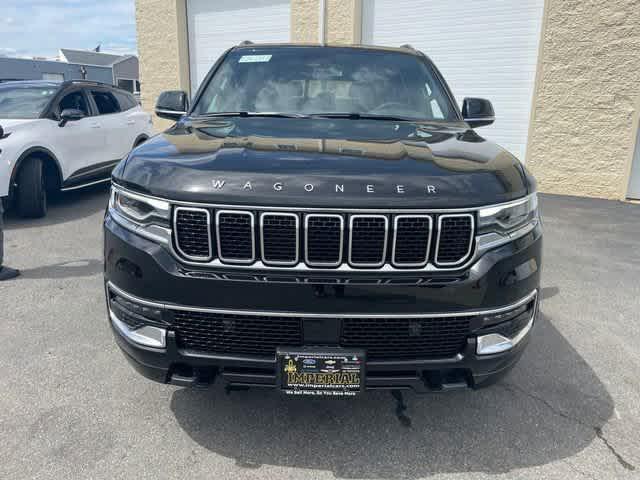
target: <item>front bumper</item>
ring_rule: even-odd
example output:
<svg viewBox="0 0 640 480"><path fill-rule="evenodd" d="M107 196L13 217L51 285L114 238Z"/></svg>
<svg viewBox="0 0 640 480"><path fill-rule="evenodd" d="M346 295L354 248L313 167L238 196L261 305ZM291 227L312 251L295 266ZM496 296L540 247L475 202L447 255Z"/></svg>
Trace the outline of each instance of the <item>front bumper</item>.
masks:
<svg viewBox="0 0 640 480"><path fill-rule="evenodd" d="M148 306L202 309L220 309L237 312L294 312L302 316L386 315L391 317L445 312L454 315L492 311L514 305L536 294L539 288L542 234L539 227L523 237L487 253L469 268L455 274L432 275L432 281L416 284L414 276L396 275L391 281L366 283L376 272L368 272L358 279L327 278L327 274L301 278L262 276L234 276L234 270L205 272L185 267L164 248L121 227L107 214L105 221L105 276L108 299L110 289ZM162 348L139 344L111 321L117 343L137 371L155 381L187 386L207 385L219 379L231 387L276 387L276 356L215 354L185 349L169 324L165 330ZM420 392L482 387L496 381L518 361L528 341L527 331L508 351L478 356L477 333L469 335L464 346L456 355L442 358L369 359L366 365L366 389L411 389ZM330 341L307 342L305 334L305 345L336 345ZM536 302L528 328L534 323L538 310Z"/></svg>

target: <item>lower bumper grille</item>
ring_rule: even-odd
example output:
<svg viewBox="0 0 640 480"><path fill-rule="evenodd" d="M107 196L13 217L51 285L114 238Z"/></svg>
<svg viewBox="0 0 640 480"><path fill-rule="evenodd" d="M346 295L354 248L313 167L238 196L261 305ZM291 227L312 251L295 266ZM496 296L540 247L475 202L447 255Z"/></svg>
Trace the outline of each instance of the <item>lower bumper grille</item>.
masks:
<svg viewBox="0 0 640 480"><path fill-rule="evenodd" d="M470 317L443 317L410 319L389 317L391 318L343 318L339 346L365 349L369 360L428 359L453 357L463 349L470 331ZM262 316L183 311L173 311L174 325L179 345L183 348L206 353L225 354L243 354L265 356L274 356L278 347L303 345L304 317Z"/></svg>
<svg viewBox="0 0 640 480"><path fill-rule="evenodd" d="M180 346L186 349L210 353L240 354L255 355L274 355L278 346L302 346L302 327L300 318L290 317L245 316L241 315L177 311L174 314L174 325Z"/></svg>
<svg viewBox="0 0 640 480"><path fill-rule="evenodd" d="M466 338L469 333L471 317L438 317L434 318L411 319L401 318L345 318L342 323L341 346L362 348L366 350L368 359L425 359L453 357L463 349L466 343Z"/></svg>

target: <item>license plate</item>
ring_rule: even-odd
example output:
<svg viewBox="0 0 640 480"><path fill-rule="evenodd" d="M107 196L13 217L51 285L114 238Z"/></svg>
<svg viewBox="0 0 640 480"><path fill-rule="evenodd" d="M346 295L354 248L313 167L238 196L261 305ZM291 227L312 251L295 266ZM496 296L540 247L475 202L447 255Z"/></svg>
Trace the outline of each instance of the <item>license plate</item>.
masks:
<svg viewBox="0 0 640 480"><path fill-rule="evenodd" d="M288 395L329 396L355 396L364 389L365 373L365 353L360 350L348 350L337 348L324 347L320 349L303 349L295 350L279 349L277 353L278 383L281 391Z"/></svg>

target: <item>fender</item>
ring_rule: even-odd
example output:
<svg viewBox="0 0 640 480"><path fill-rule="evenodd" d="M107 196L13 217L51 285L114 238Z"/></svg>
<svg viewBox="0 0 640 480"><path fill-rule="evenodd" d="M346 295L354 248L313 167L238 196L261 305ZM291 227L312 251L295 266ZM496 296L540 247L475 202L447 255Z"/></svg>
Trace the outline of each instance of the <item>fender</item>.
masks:
<svg viewBox="0 0 640 480"><path fill-rule="evenodd" d="M11 174L9 188L9 197L11 197L13 193L15 182L15 178L23 160L34 154L41 153L46 155L53 159L58 177L58 185L62 184L63 179L61 166L57 157L52 151L44 147L38 146L34 147L30 147L23 152L15 163Z"/></svg>

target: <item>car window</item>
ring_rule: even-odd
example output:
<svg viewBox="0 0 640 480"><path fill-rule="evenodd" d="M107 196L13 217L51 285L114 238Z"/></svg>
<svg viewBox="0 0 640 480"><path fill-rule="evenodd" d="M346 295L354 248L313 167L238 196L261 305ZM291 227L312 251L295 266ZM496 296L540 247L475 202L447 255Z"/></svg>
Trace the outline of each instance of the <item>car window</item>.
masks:
<svg viewBox="0 0 640 480"><path fill-rule="evenodd" d="M111 114L119 112L121 110L117 100L114 95L110 92L106 91L91 91L92 96L96 104L98 111L100 115Z"/></svg>
<svg viewBox="0 0 640 480"><path fill-rule="evenodd" d="M75 91L64 96L61 100L59 104L58 113L60 113L66 109L74 109L82 111L88 117L90 113L85 97L81 91Z"/></svg>
<svg viewBox="0 0 640 480"><path fill-rule="evenodd" d="M115 91L114 94L116 97L122 111L125 111L133 108L138 105L134 96L123 91Z"/></svg>
<svg viewBox="0 0 640 480"><path fill-rule="evenodd" d="M59 88L50 86L42 87L23 85L11 86L0 86L0 118L5 119L34 119L39 117L52 98L57 92Z"/></svg>
<svg viewBox="0 0 640 480"><path fill-rule="evenodd" d="M250 49L239 49L229 53L209 82L194 109L196 115L221 112L275 112L308 114L323 113L349 113L399 116L419 120L457 121L458 116L446 89L429 62L414 54L373 50L341 48L322 49L310 47L273 48L261 47Z"/></svg>

